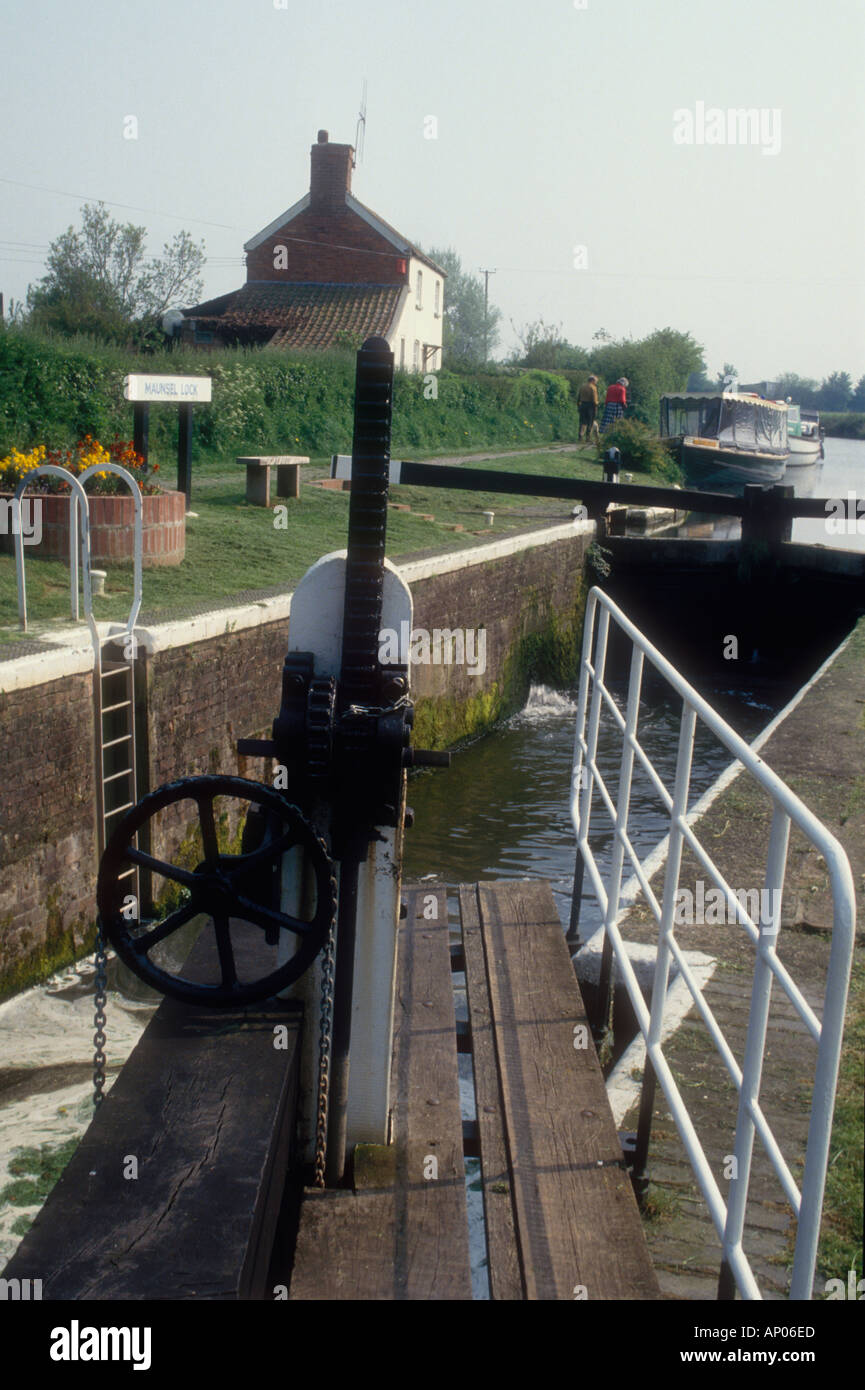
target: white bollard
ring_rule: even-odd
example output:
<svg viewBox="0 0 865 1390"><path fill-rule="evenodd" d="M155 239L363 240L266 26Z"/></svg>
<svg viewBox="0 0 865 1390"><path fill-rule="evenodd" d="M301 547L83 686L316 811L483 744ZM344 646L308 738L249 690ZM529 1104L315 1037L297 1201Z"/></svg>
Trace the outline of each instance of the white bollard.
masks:
<svg viewBox="0 0 865 1390"><path fill-rule="evenodd" d="M94 597L105 596L105 583L107 576L107 572L99 569L91 569L90 573L92 589L92 594Z"/></svg>

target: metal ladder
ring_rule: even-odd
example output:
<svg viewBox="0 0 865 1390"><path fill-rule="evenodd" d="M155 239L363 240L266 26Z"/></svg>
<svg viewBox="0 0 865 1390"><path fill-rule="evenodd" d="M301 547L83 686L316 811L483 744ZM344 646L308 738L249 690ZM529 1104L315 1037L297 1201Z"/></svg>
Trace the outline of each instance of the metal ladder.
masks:
<svg viewBox="0 0 865 1390"><path fill-rule="evenodd" d="M101 855L117 821L117 817L132 807L137 799L135 717L134 661L108 653L108 649L118 645L116 637L100 639L94 671L94 693L96 740L99 849ZM121 877L134 876L136 867L131 866Z"/></svg>
<svg viewBox="0 0 865 1390"><path fill-rule="evenodd" d="M84 612L94 651L94 694L98 851L100 859L118 817L137 801L134 666L137 649L134 631L142 599L142 571L143 525L141 492L137 482L125 468L115 463L98 463L76 476L55 465L42 465L28 473L16 489L13 506L20 627L27 632L23 539L20 517L20 501L29 481L38 475L56 476L70 486L70 580L72 617L78 618L79 540ZM127 622L119 631L101 636L93 616L90 553L89 503L83 484L95 472L113 472L125 480L132 495L135 509L134 594ZM137 868L133 866L125 873L137 893ZM115 652L106 658L108 647L115 647Z"/></svg>
<svg viewBox="0 0 865 1390"><path fill-rule="evenodd" d="M89 567L89 525L85 525L82 541L82 563L85 570L84 607L94 646L94 695L98 848L100 858L121 814L130 809L137 801L135 718L135 660L137 653L135 626L142 601L142 570L143 528L141 491L135 479L120 465L108 463L94 466L80 475L81 481L95 471L113 471L128 483L135 507L134 570L134 594L127 622L121 631L100 636L92 616L92 596ZM130 879L130 891L137 899L138 873L136 866L131 866L121 877ZM85 536L87 556L84 560Z"/></svg>

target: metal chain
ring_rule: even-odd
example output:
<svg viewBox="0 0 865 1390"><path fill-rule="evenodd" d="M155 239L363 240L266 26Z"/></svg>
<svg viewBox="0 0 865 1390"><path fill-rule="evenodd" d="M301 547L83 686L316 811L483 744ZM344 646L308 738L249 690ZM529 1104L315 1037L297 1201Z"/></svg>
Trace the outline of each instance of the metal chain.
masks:
<svg viewBox="0 0 865 1390"><path fill-rule="evenodd" d="M331 1041L333 1021L335 939L336 931L335 917L331 922L326 945L322 957L322 980L320 1024L318 1094L314 1170L314 1186L323 1189L325 1185L325 1174L329 1094Z"/></svg>
<svg viewBox="0 0 865 1390"><path fill-rule="evenodd" d="M107 976L105 943L102 928L101 917L98 921L95 957L96 972L95 979L94 1048L93 1082L94 1092L93 1099L94 1109L98 1108L104 1098L105 1070L106 1058L104 1048L106 1037L104 1029L106 1021L105 1009L107 994Z"/></svg>

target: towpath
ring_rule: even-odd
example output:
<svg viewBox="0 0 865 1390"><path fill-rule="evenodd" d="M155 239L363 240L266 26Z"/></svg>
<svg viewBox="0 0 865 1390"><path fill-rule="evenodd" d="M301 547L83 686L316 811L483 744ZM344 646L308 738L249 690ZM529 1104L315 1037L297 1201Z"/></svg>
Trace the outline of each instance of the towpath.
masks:
<svg viewBox="0 0 865 1390"><path fill-rule="evenodd" d="M844 845L853 871L859 927L857 954L861 955L865 909L865 621L861 619L848 644L761 749L761 755ZM672 1298L715 1299L721 1248L665 1101L659 1089L650 1152L651 1202L655 1217L646 1223L649 1242L664 1294ZM832 901L823 860L795 828L791 840L777 952L817 1015L821 1014L832 928ZM817 1048L780 988L774 985L761 1093L763 1110L799 1183L804 1152ZM732 1152L736 1113L736 1092L695 1008L664 1047L722 1192L726 1198L725 1160ZM749 775L743 773L718 797L696 827L702 841L735 890L762 887L772 803ZM703 993L741 1065L747 1029L754 951L739 924L677 927L680 945L712 956L717 962ZM786 1298L795 1230L792 1212L759 1139L755 1142L753 1175L744 1247L766 1298ZM622 925L624 940L651 942L657 933L647 908L640 902ZM706 893L714 886L693 857L685 855L680 883L696 893L696 880L703 878ZM630 1108L622 1128L636 1128L636 1108ZM824 1279L817 1277L814 1296L821 1294ZM659 874L652 887L660 892Z"/></svg>

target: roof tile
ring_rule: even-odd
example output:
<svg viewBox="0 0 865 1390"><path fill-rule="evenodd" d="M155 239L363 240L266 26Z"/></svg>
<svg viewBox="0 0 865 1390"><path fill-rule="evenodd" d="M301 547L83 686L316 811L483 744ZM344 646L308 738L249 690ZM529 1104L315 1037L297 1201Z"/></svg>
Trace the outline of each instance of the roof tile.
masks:
<svg viewBox="0 0 865 1390"><path fill-rule="evenodd" d="M206 327L274 329L269 345L324 348L335 345L338 333L345 332L366 337L372 334L386 335L393 323L403 287L397 285L264 282L249 282L235 292L183 311L185 315Z"/></svg>

